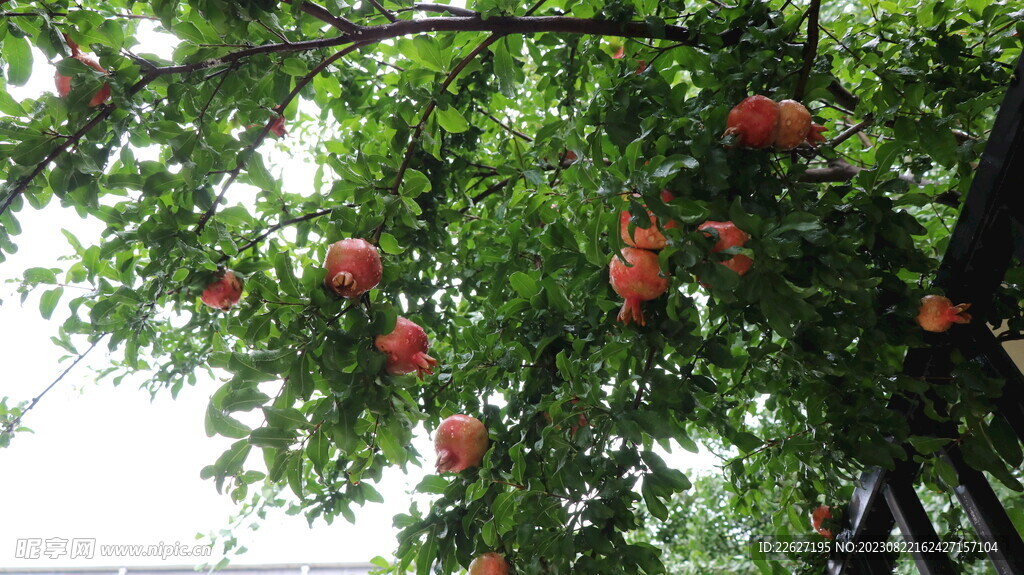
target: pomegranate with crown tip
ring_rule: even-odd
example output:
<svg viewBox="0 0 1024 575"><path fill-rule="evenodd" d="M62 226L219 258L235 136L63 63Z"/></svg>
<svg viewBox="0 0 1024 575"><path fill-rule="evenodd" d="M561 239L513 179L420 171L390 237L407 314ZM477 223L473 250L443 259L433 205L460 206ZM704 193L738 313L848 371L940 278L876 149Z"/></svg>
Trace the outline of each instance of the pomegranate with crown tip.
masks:
<svg viewBox="0 0 1024 575"><path fill-rule="evenodd" d="M270 124L269 132L273 134L278 137L283 137L287 134L285 126L285 119L281 116L277 116Z"/></svg>
<svg viewBox="0 0 1024 575"><path fill-rule="evenodd" d="M239 302L243 289L243 281L231 270L225 272L220 278L207 286L202 295L201 299L204 304L214 308L226 311Z"/></svg>
<svg viewBox="0 0 1024 575"><path fill-rule="evenodd" d="M630 246L650 250L658 250L664 248L668 241L660 229L668 229L677 228L679 224L675 220L670 220L659 229L659 224L656 216L648 210L651 225L646 229L635 227L631 237L629 232L630 216L629 210L620 212L620 234L624 243ZM669 190L661 190L662 202L669 203L675 198Z"/></svg>
<svg viewBox="0 0 1024 575"><path fill-rule="evenodd" d="M356 298L377 286L382 278L382 264L377 248L364 239L350 238L330 244L324 265L327 270L325 284L340 297Z"/></svg>
<svg viewBox="0 0 1024 575"><path fill-rule="evenodd" d="M780 112L778 104L769 98L759 95L754 95L745 99L731 109L727 119L727 128L724 135L736 135L735 146L755 148L764 148L772 145L775 139L776 127Z"/></svg>
<svg viewBox="0 0 1024 575"><path fill-rule="evenodd" d="M392 332L386 335L378 335L375 340L375 345L379 350L387 355L386 371L391 374L405 374L416 371L421 380L424 374L433 374L432 368L437 364L437 360L426 354L429 344L426 333L419 325L403 317L398 317L395 328Z"/></svg>
<svg viewBox="0 0 1024 575"><path fill-rule="evenodd" d="M699 226L697 230L715 229L718 234L718 238L711 251L715 253L734 247L741 247L751 237L729 221L724 222L708 221ZM749 270L753 262L751 258L742 254L736 254L732 258L718 262L742 276ZM712 236L710 232L704 231L705 235Z"/></svg>
<svg viewBox="0 0 1024 575"><path fill-rule="evenodd" d="M468 570L468 575L509 575L509 566L503 556L494 552L487 552L476 557L471 563Z"/></svg>
<svg viewBox="0 0 1024 575"><path fill-rule="evenodd" d="M825 128L811 121L811 114L804 105L794 100L784 100L779 103L779 113L774 144L778 150L790 150L805 142L812 144L826 141L821 133Z"/></svg>
<svg viewBox="0 0 1024 575"><path fill-rule="evenodd" d="M107 72L96 60L81 53L78 45L66 35L64 37L70 49L72 54L71 58L79 61L100 73L106 74ZM55 73L55 82L58 94L62 98L67 98L71 91L71 85L72 77L63 75L59 71ZM111 92L109 84L104 83L88 103L89 107L95 107L106 101L109 97Z"/></svg>
<svg viewBox="0 0 1024 575"><path fill-rule="evenodd" d="M927 295L921 299L921 304L916 321L924 330L939 333L947 331L954 323L965 324L970 322L973 317L965 311L971 307L971 303L964 303L954 306L949 298L937 295Z"/></svg>
<svg viewBox="0 0 1024 575"><path fill-rule="evenodd" d="M833 535L830 529L823 527L823 523L827 520L831 520L833 517L830 506L822 505L812 511L812 526L814 530L825 538L832 539Z"/></svg>
<svg viewBox="0 0 1024 575"><path fill-rule="evenodd" d="M662 275L657 255L650 251L627 247L622 249L622 255L626 260L614 255L610 264L610 282L614 291L626 299L616 319L626 324L635 321L641 325L646 325L642 309L642 302L655 299L665 293L669 283L668 278Z"/></svg>
<svg viewBox="0 0 1024 575"><path fill-rule="evenodd" d="M473 417L460 414L456 414L447 418L440 424L435 433L435 449L437 456L436 467L437 473L450 472L460 472L468 468L481 465L484 454L488 447L488 440L487 431L483 423Z"/></svg>

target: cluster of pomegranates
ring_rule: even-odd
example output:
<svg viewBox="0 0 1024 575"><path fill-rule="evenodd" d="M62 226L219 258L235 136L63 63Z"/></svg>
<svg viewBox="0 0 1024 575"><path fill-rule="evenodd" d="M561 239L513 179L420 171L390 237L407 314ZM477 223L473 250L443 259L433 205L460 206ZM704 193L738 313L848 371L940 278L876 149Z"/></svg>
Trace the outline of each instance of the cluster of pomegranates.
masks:
<svg viewBox="0 0 1024 575"><path fill-rule="evenodd" d="M108 72L93 58L82 54L78 45L66 35L63 36L71 51L71 58L79 61L100 73L105 74ZM63 75L58 71L55 75L55 82L58 95L62 98L67 98L71 92L72 88L72 77ZM92 107L98 106L106 101L109 97L111 92L109 84L104 83L89 102L88 105Z"/></svg>
<svg viewBox="0 0 1024 575"><path fill-rule="evenodd" d="M789 150L803 143L813 144L826 141L821 135L825 128L811 121L811 115L804 105L794 100L784 100L778 103L764 96L754 95L745 99L731 109L727 119L727 128L723 136L734 135L736 146L759 149L773 146L779 150Z"/></svg>
<svg viewBox="0 0 1024 575"><path fill-rule="evenodd" d="M656 299L666 292L669 284L669 278L660 268L657 251L664 248L669 242L661 230L678 228L679 224L672 219L661 225L656 216L648 210L650 225L647 229L637 228L630 232L630 215L628 211L620 212L620 234L623 242L629 246L622 249L622 257L612 256L609 273L611 286L625 301L617 317L618 321L628 324L633 321L641 325L647 325L642 310L642 302ZM750 237L731 222L706 221L697 228L707 236L716 238L712 253L743 245ZM753 262L747 255L737 254L719 263L741 275L748 271ZM669 203L674 199L674 195L666 189L661 191L662 202Z"/></svg>
<svg viewBox="0 0 1024 575"><path fill-rule="evenodd" d="M349 238L329 245L324 265L326 269L325 286L337 296L347 298L358 298L378 285L382 277L382 263L377 248L365 239ZM419 325L403 317L398 317L392 333L378 335L375 339L375 346L387 356L385 368L389 374L405 374L415 372L422 380L423 374L432 374L437 360L427 354L429 343L426 333ZM227 310L240 301L244 283L232 270L224 272L204 290L201 299L204 304L220 310Z"/></svg>

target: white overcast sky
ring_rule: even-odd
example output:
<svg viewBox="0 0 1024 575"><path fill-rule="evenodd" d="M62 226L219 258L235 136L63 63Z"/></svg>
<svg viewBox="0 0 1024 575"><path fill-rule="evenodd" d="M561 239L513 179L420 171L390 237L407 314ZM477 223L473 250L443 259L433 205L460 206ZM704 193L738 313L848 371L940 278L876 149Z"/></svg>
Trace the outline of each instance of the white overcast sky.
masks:
<svg viewBox="0 0 1024 575"><path fill-rule="evenodd" d="M198 474L234 440L205 437L203 419L208 399L221 382L205 378L195 387L185 387L174 401L167 392L153 399L133 381L114 389L110 381L94 384L92 369L104 366L105 348L96 348L86 365L79 365L25 417L24 424L35 432L18 434L8 449L0 449L0 567L50 568L80 566L195 565L189 558L117 557L20 559L15 556L19 539L94 538L97 544L196 544L196 535L224 529L237 507ZM96 242L101 226L53 203L42 213L26 208L17 214L24 232L15 238L20 250L0 266L0 396L10 396L9 404L33 398L67 366L66 353L49 341L66 314L61 306L49 322L39 317L37 292L22 305L12 282L28 267L62 267L60 259L73 253L59 229L70 229L85 245ZM358 522L352 526L340 518L331 527L321 521L309 528L304 518L275 513L256 531L237 534L250 551L233 561L240 564L275 563L367 562L375 556L390 557L395 545L392 515L408 510L409 490L418 483L424 471L414 468L411 477L402 477L396 469L379 488L388 503L357 509ZM18 100L53 90L53 69L37 51L35 72L28 86L11 89ZM715 462L707 453L699 457L677 452L669 460L680 467L708 467ZM310 179L313 170L278 163L275 173L288 168L287 186L312 186L297 176ZM418 450L432 460L431 439L422 433L415 441ZM168 55L170 43L157 40L140 51Z"/></svg>

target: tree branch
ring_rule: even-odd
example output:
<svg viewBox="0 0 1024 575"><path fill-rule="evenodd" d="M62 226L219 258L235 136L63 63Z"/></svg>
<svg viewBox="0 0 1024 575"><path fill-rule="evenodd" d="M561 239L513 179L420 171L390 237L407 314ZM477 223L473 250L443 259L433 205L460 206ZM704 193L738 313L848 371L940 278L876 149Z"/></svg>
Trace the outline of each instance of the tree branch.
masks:
<svg viewBox="0 0 1024 575"><path fill-rule="evenodd" d="M818 25L820 10L820 0L812 0L807 11L807 39L804 45L803 54L803 64L794 94L794 99L798 101L802 101L817 52L819 37L819 32Z"/></svg>
<svg viewBox="0 0 1024 575"><path fill-rule="evenodd" d="M206 212L202 215L196 225L194 232L197 235L201 234L206 225L216 212L218 206L225 196L227 191L237 178L245 164L245 159L259 147L270 131L272 126L279 119L273 116L266 124L251 144L239 154L241 159L237 162L235 168L228 172L230 174L217 197ZM279 114L285 108L312 79L334 62L348 54L366 45L365 41L350 45L324 60L304 77L298 81L293 89L275 109Z"/></svg>
<svg viewBox="0 0 1024 575"><path fill-rule="evenodd" d="M369 3L388 20L393 23L397 21L397 18L393 12L385 8L376 0L369 0Z"/></svg>
<svg viewBox="0 0 1024 575"><path fill-rule="evenodd" d="M550 33L578 34L671 40L686 45L697 45L698 37L686 27L668 25L661 27L652 26L644 22L618 22L558 16L528 17L493 17L485 20L474 17L444 17L396 21L382 26L362 27L337 37L280 44L270 44L246 48L215 58L195 63L154 68L148 71L128 94L133 95L160 76L189 73L233 63L258 54L304 52L349 44L344 53L371 43L402 36L431 32L490 32L496 35ZM49 164L113 112L115 106L107 104L84 127L45 157L29 175L16 183L0 205L0 216L6 211L12 203ZM736 44L742 34L742 29L728 30L720 36L726 46ZM201 231L214 212L210 211L201 218L197 231ZM269 121L257 141L262 141L270 127ZM301 84L306 84L319 69ZM9 0L0 0L1 5ZM846 91L834 83L837 88Z"/></svg>
<svg viewBox="0 0 1024 575"><path fill-rule="evenodd" d="M5 434L10 434L20 426L23 416L37 405L40 400L53 388L103 340L109 334L103 333L97 340L93 342L87 350L78 355L76 359L52 382L40 393L36 396L24 410L15 418L6 424L0 433Z"/></svg>
<svg viewBox="0 0 1024 575"><path fill-rule="evenodd" d="M867 127L873 124L873 117L869 115L862 121L846 129L831 140L828 144L833 147L855 135L858 134Z"/></svg>
<svg viewBox="0 0 1024 575"><path fill-rule="evenodd" d="M268 236L284 227L311 220L328 214L332 212L334 208L326 208L321 210L285 220L271 226L238 249L239 254L255 246ZM344 207L352 207L349 203ZM226 257L221 259L228 259Z"/></svg>
<svg viewBox="0 0 1024 575"><path fill-rule="evenodd" d="M437 105L437 99L433 98L428 104L418 123L407 147L403 161L400 167L394 183L391 189L392 194L398 194L417 144L426 126L428 120ZM444 93L454 80L474 58L502 36L495 34L490 36L482 42L457 64L453 70L449 73L439 88L438 93Z"/></svg>
<svg viewBox="0 0 1024 575"><path fill-rule="evenodd" d="M337 37L283 44L268 44L244 49L216 58L190 64L162 67L154 71L159 75L182 74L222 65L258 54L300 52L335 47L355 42L371 43L398 37L433 32L488 32L501 35L516 34L557 33L671 40L688 45L695 45L698 37L687 28L679 26L653 27L644 22L629 22L625 23L560 16L542 16L538 17L494 17L484 20L477 17L443 17L412 20L402 20L380 26L362 27L356 32L343 34ZM737 43L743 30L729 30L721 35L726 46Z"/></svg>
<svg viewBox="0 0 1024 575"><path fill-rule="evenodd" d="M863 168L850 164L842 159L829 160L827 168L814 168L806 170L799 178L800 183L825 183L834 182L841 183L850 181L858 174L868 168ZM908 174L900 174L897 179L919 186L934 184L935 182L928 180L919 180ZM958 196L955 200L942 197L935 200L942 204L958 207Z"/></svg>
<svg viewBox="0 0 1024 575"><path fill-rule="evenodd" d="M342 31L352 33L361 30L360 26L342 17L336 16L323 7L307 0L300 3L300 10L309 15L324 22L329 24ZM292 0L283 0L291 4Z"/></svg>
<svg viewBox="0 0 1024 575"><path fill-rule="evenodd" d="M412 10L439 13L449 13L454 16L465 17L478 17L479 13L470 9L462 7L430 3L416 3L410 8L399 10L404 11Z"/></svg>
<svg viewBox="0 0 1024 575"><path fill-rule="evenodd" d="M501 121L493 115L489 113L485 113L486 116L506 131L513 135L522 139L527 142L533 142L532 138L513 128L512 128Z"/></svg>

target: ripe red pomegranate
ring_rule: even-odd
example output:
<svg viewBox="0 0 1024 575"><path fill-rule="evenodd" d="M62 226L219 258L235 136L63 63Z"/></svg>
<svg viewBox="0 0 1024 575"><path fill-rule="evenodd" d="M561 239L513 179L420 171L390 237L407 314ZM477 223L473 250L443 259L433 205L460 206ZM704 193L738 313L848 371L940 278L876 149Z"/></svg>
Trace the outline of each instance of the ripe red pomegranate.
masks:
<svg viewBox="0 0 1024 575"><path fill-rule="evenodd" d="M232 271L228 270L218 279L207 286L202 295L201 299L203 303L211 307L225 311L229 309L240 301L243 288L243 281Z"/></svg>
<svg viewBox="0 0 1024 575"><path fill-rule="evenodd" d="M789 150L805 142L812 144L826 141L821 135L825 127L811 122L811 115L804 105L793 100L787 100L777 103L764 96L756 95L745 99L731 109L727 119L727 128L723 136L733 134L737 136L735 145L758 149L774 145L778 150Z"/></svg>
<svg viewBox="0 0 1024 575"><path fill-rule="evenodd" d="M486 427L476 418L460 414L456 414L447 418L440 424L435 433L435 450L437 455L436 468L438 473L449 472L459 472L467 468L479 466L488 447L488 439Z"/></svg>
<svg viewBox="0 0 1024 575"><path fill-rule="evenodd" d="M577 422L570 426L571 435L573 435L581 428L589 425L589 422L584 413L578 413ZM543 412L543 416L548 423L553 423L553 420L551 416L548 412ZM573 398L570 403L575 406L581 401L577 398ZM561 425L556 425L554 429L560 429Z"/></svg>
<svg viewBox="0 0 1024 575"><path fill-rule="evenodd" d="M620 234L623 242L630 246L644 249L655 250L664 248L667 244L667 240L659 228L656 216L648 210L648 215L652 224L646 229L636 227L631 238L629 232L630 215L629 211L621 211L620 216ZM674 199L674 195L669 190L661 190L661 197L666 204ZM669 229L676 228L680 225L675 220L669 220L661 229Z"/></svg>
<svg viewBox="0 0 1024 575"><path fill-rule="evenodd" d="M273 121L270 126L269 131L274 134L278 137L283 137L286 135L285 122L283 116L277 116Z"/></svg>
<svg viewBox="0 0 1024 575"><path fill-rule="evenodd" d="M375 340L375 345L379 350L387 355L386 371L391 374L405 374L416 371L421 380L424 374L433 374L432 369L438 361L427 354L429 343L426 333L419 325L403 317L398 317L395 328L392 332L386 335L378 335Z"/></svg>
<svg viewBox="0 0 1024 575"><path fill-rule="evenodd" d="M665 293L668 287L668 278L662 275L656 254L646 250L628 247L621 249L626 262L614 255L610 264L610 282L614 291L626 300L616 318L625 324L635 321L641 325L646 325L641 302L653 300Z"/></svg>
<svg viewBox="0 0 1024 575"><path fill-rule="evenodd" d="M468 575L509 575L509 566L504 557L497 553L493 552L490 552L477 556L471 563L468 570Z"/></svg>
<svg viewBox="0 0 1024 575"><path fill-rule="evenodd" d="M775 133L780 111L778 104L769 98L759 95L754 95L745 99L730 110L727 120L727 128L724 135L736 134L736 146L754 148L764 148L772 145L775 139Z"/></svg>
<svg viewBox="0 0 1024 575"><path fill-rule="evenodd" d="M831 530L822 526L823 522L833 519L831 508L825 505L822 505L813 510L812 515L812 526L817 533L828 539L832 539L833 537Z"/></svg>
<svg viewBox="0 0 1024 575"><path fill-rule="evenodd" d="M723 222L707 221L699 226L697 230L715 229L718 234L718 239L712 248L712 253L716 253L732 247L743 246L750 236L738 228L730 221ZM744 275L750 268L753 262L751 258L742 254L736 254L731 258L718 262L740 275ZM705 232L706 236L711 236L711 232Z"/></svg>
<svg viewBox="0 0 1024 575"><path fill-rule="evenodd" d="M78 45L65 35L65 39L69 46L72 54L71 58L77 60L103 74L108 72L94 59L81 53ZM62 98L67 98L71 91L71 77L62 75L59 71L55 73L55 82L58 94ZM110 95L110 86L105 82L90 101L88 105L92 107L98 106L107 100Z"/></svg>
<svg viewBox="0 0 1024 575"><path fill-rule="evenodd" d="M939 333L947 331L955 323L965 324L970 322L973 317L965 311L971 307L971 303L964 303L954 306L950 299L943 296L933 295L927 295L921 299L919 313L916 319L918 324L926 331Z"/></svg>
<svg viewBox="0 0 1024 575"><path fill-rule="evenodd" d="M363 239L350 238L336 242L329 247L324 264L327 270L325 284L340 297L356 298L378 285L382 276L382 264L377 248Z"/></svg>
<svg viewBox="0 0 1024 575"><path fill-rule="evenodd" d="M804 105L794 100L784 100L779 103L779 113L774 144L778 150L789 150L805 142L812 144L826 141L821 133L825 128L811 121L811 114Z"/></svg>

